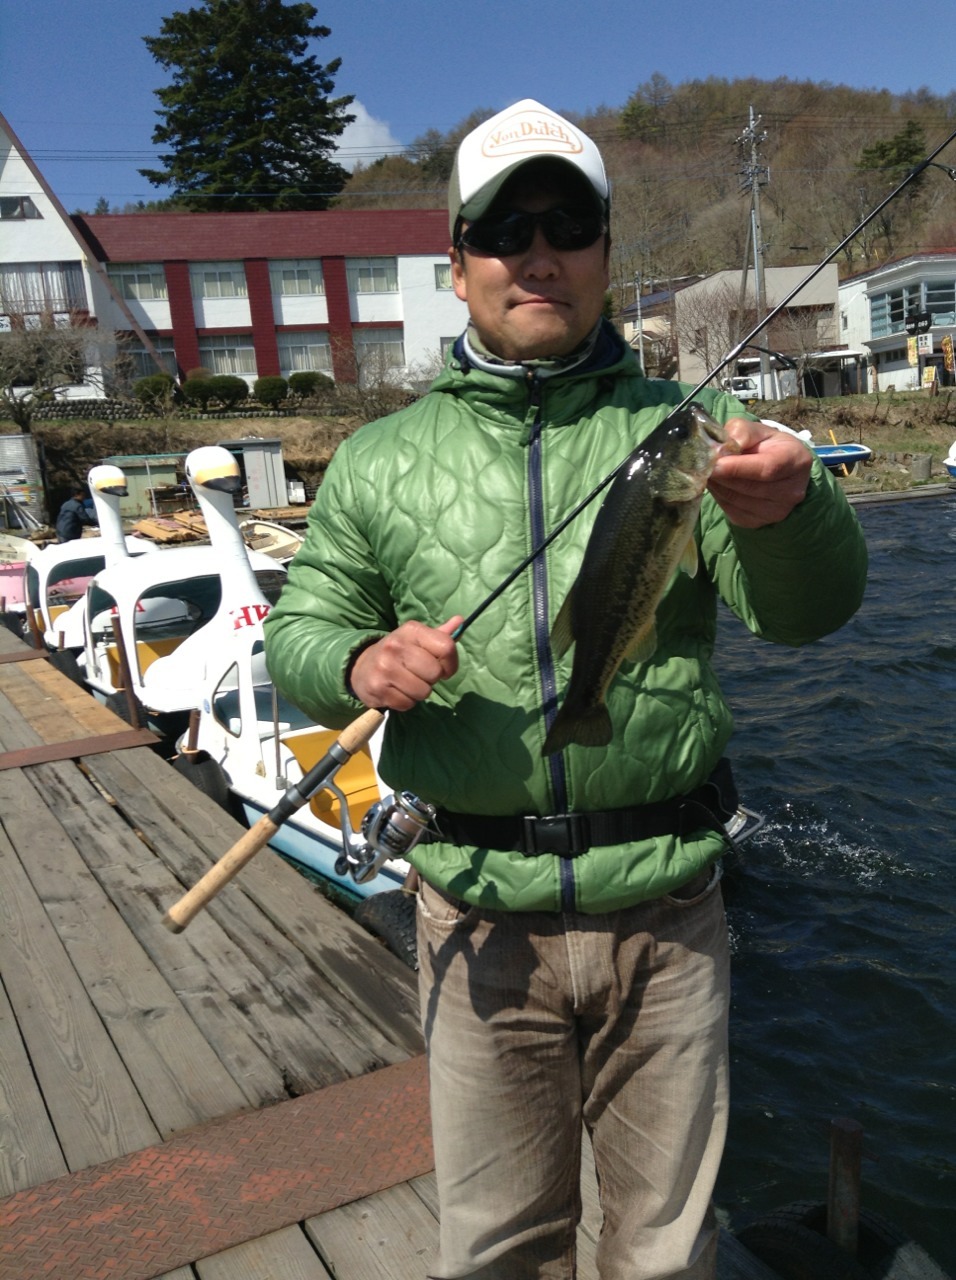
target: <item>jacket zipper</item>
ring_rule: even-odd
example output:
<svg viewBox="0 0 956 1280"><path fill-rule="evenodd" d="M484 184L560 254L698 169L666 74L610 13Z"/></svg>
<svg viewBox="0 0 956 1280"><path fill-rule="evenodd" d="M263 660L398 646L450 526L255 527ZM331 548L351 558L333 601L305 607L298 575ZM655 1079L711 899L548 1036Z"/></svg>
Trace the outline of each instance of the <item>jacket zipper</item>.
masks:
<svg viewBox="0 0 956 1280"><path fill-rule="evenodd" d="M541 554L532 562L532 597L535 643L541 678L542 702L546 724L550 723L557 710L557 685L554 661L550 643L548 584L545 557ZM539 377L532 373L529 377L530 406L534 412L529 443L528 468L529 517L532 548L540 546L547 532L544 519L542 417L543 388ZM548 757L556 813L566 812L568 807L566 770L561 752ZM562 857L559 861L562 910L575 910L576 897L572 859Z"/></svg>

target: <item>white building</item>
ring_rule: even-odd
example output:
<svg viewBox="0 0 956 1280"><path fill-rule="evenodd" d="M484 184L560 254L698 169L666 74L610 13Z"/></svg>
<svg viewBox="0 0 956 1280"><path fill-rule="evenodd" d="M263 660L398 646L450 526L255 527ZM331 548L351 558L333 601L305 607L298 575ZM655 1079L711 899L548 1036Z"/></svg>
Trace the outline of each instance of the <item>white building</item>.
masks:
<svg viewBox="0 0 956 1280"><path fill-rule="evenodd" d="M158 364L179 378L196 367L243 376L250 385L257 377L313 369L347 382L387 370L400 381L415 386L434 375L444 351L466 325L466 308L451 289L447 216L442 210L112 214L69 217L0 115L0 332L48 323L90 325L89 364L81 379L62 394L86 397L104 394L119 341L134 377L156 371Z"/></svg>
<svg viewBox="0 0 956 1280"><path fill-rule="evenodd" d="M956 337L956 250L944 249L913 254L849 278L839 286L840 335L851 346L859 346L868 352L869 390L911 390L923 385L926 370L933 370L939 383L953 385L952 359L946 352Z"/></svg>
<svg viewBox="0 0 956 1280"><path fill-rule="evenodd" d="M844 340L837 329L838 270L835 264L828 264L804 288L798 288L810 273L808 267L768 267L763 275L766 310L771 311L796 289L790 302L735 363L737 369L726 372L753 373L761 366L760 348L773 353L768 359L779 395L796 393L798 377L803 383L799 390L818 395L837 395L855 387L854 369L865 357L865 352ZM674 297L674 326L681 381L699 383L737 343L741 332L750 332L756 324L754 272L720 271L680 290Z"/></svg>

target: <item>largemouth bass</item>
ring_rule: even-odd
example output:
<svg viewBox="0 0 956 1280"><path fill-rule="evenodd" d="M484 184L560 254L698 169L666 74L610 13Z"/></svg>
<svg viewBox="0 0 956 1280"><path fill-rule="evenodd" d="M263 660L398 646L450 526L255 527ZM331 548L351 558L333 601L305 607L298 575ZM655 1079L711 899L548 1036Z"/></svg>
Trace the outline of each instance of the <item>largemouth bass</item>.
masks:
<svg viewBox="0 0 956 1280"><path fill-rule="evenodd" d="M577 578L554 623L550 638L557 658L576 645L567 695L545 740L542 755L552 754L572 743L588 746L606 745L612 738L612 723L605 702L606 691L624 660L645 661L657 650L656 610L677 568L696 575L698 559L694 534L703 492L719 455L739 452L739 447L695 401L688 406L668 417L632 452L612 483L593 526Z"/></svg>

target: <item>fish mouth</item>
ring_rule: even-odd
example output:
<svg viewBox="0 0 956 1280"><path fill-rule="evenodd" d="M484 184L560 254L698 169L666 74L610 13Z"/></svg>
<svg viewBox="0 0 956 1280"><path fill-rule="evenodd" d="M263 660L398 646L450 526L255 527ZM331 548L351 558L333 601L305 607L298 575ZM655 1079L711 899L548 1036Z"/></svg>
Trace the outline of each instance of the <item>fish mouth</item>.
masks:
<svg viewBox="0 0 956 1280"><path fill-rule="evenodd" d="M740 454L741 450L739 443L728 434L724 426L713 419L705 412L695 412L695 419L700 430L709 440L714 448L714 456L715 460L723 456Z"/></svg>

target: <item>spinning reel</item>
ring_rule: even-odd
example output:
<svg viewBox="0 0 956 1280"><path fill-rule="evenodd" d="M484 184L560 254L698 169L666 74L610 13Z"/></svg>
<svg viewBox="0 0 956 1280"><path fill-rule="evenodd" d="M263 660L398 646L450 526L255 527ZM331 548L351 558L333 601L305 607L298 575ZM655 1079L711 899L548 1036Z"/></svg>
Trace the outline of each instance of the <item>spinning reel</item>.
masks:
<svg viewBox="0 0 956 1280"><path fill-rule="evenodd" d="M364 884L373 879L387 860L405 857L422 838L435 816L436 808L407 791L385 797L371 806L362 819L360 834L354 831L350 820L347 799L332 779L326 785L336 796L340 804L343 852L336 861L335 870L338 875L350 874L356 883Z"/></svg>

